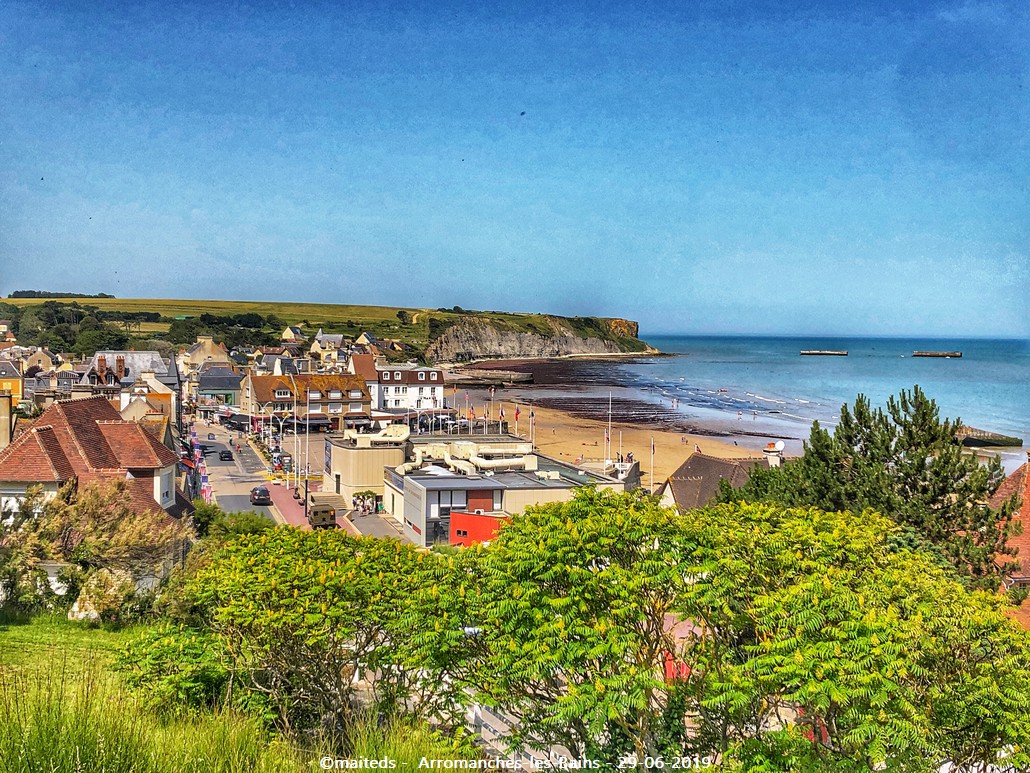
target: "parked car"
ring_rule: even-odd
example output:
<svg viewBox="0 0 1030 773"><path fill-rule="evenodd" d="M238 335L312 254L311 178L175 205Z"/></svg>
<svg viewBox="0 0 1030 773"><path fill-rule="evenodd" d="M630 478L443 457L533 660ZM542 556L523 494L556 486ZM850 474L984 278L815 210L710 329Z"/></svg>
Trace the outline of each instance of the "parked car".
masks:
<svg viewBox="0 0 1030 773"><path fill-rule="evenodd" d="M232 461L234 457L233 456L233 452L229 450L221 450L219 453L219 460L226 461Z"/></svg>
<svg viewBox="0 0 1030 773"><path fill-rule="evenodd" d="M250 495L250 500L251 504L260 505L268 505L272 504L272 501L269 489L263 486L259 486L252 489Z"/></svg>

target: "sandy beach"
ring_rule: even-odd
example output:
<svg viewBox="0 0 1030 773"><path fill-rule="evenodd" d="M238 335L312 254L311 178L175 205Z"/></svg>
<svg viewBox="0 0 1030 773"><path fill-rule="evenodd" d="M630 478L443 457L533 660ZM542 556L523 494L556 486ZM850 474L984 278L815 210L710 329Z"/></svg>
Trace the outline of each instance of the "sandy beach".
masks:
<svg viewBox="0 0 1030 773"><path fill-rule="evenodd" d="M641 464L642 484L646 489L651 483L650 443L653 437L655 446L654 465L654 484L656 488L698 448L704 453L722 458L761 457L760 452L737 446L729 440L613 420L611 427L612 454L618 454L621 448L623 455L631 452ZM533 407L535 443L542 454L574 462L578 459L589 461L603 459L606 420L579 417L564 411L537 405ZM498 394L493 405L495 419L502 403L510 431L515 432L514 414L515 402L508 396ZM522 404L517 434L528 439L530 431L529 406ZM485 391L468 390L479 417L490 399Z"/></svg>

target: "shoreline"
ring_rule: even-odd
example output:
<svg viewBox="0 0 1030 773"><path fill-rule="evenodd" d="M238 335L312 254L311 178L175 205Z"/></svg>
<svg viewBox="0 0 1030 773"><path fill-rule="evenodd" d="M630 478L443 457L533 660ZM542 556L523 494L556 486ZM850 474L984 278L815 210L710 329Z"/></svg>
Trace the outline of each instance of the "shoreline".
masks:
<svg viewBox="0 0 1030 773"><path fill-rule="evenodd" d="M449 372L459 371L462 367L473 366L486 370L497 370L512 369L505 366L541 363L552 361L558 362L577 359L582 360L631 359L637 357L666 357L675 356L671 353L664 352L648 345L647 350L634 352L572 353L564 355L531 357L484 357L458 362L436 362L431 366Z"/></svg>
<svg viewBox="0 0 1030 773"><path fill-rule="evenodd" d="M707 428L696 428L697 432L687 431L687 427L643 421L626 412L627 404L622 404L618 415L613 404L611 426L611 457L632 452L640 467L643 489L656 489L697 449L707 455L722 458L762 458L760 449L737 444L731 435L714 434ZM530 436L530 409L534 414L534 443L541 453L571 462L595 462L604 459L604 431L608 428L606 400L604 414L583 408L570 410L554 403L562 398L541 398L528 401L514 394L512 389L495 394L491 414L496 420L503 405L510 432L528 440ZM490 413L489 391L481 389L469 389L470 404L479 416ZM652 438L654 443L654 476L652 481L650 449ZM513 414L516 403L521 410L517 429ZM465 411L463 401L458 412ZM766 441L762 434L762 448Z"/></svg>

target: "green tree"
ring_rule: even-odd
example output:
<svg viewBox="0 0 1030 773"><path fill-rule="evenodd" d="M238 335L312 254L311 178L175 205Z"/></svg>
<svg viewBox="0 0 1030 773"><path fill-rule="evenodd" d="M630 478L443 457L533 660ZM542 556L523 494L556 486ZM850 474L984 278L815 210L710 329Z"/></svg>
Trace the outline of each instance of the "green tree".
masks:
<svg viewBox="0 0 1030 773"><path fill-rule="evenodd" d="M896 528L888 519L869 511L859 514L747 504L694 511L683 522L694 574L677 601L676 613L696 625L695 635L687 638L681 657L691 665L689 708L704 746L727 753L746 770L936 770L943 759L973 766L994 763L1000 751L1009 749L1016 770L1026 767L1030 720L1024 708L1030 700L1030 638L1005 617L996 594L966 591L920 553L893 549L888 538Z"/></svg>
<svg viewBox="0 0 1030 773"><path fill-rule="evenodd" d="M867 397L859 395L853 409L842 405L839 424L832 434L815 423L802 458L768 470L756 469L746 485L735 492L723 486L721 500L758 501L859 512L868 508L884 514L906 529L909 544L926 546L942 555L971 586L994 590L1014 565L1007 541L1019 528L1011 519L1017 503L1014 498L995 511L987 503L1004 479L1004 472L997 458L983 467L972 456L964 455L955 435L961 420L941 420L936 403L917 386L889 399L886 410L873 409Z"/></svg>
<svg viewBox="0 0 1030 773"><path fill-rule="evenodd" d="M257 535L242 536L229 542L185 584L183 594L197 610L206 610L206 626L220 637L232 660L232 671L253 691L268 697L281 727L294 728L321 724L330 731L341 732L356 715L359 695L353 677L359 672L372 687L368 699L374 708L385 712L417 711L431 687L418 694L411 688L420 675L398 668L399 639L412 635L400 627L401 614L419 582L419 566L433 557L395 541L354 538L339 532L304 532L292 529L279 529Z"/></svg>
<svg viewBox="0 0 1030 773"><path fill-rule="evenodd" d="M79 332L73 345L75 351L86 356L90 356L101 350L123 350L128 341L128 337L125 333L106 327L99 329Z"/></svg>
<svg viewBox="0 0 1030 773"><path fill-rule="evenodd" d="M651 756L663 751L665 719L677 707L675 696L680 687L663 680L665 660L676 649L667 618L683 585L685 565L679 562L679 518L646 496L584 489L569 502L533 507L504 527L488 549L472 549L450 558L414 609L433 608L434 620L413 639L411 658L421 668L516 720L506 739L514 747L546 748L558 743L576 754L602 755L611 760L628 751Z"/></svg>

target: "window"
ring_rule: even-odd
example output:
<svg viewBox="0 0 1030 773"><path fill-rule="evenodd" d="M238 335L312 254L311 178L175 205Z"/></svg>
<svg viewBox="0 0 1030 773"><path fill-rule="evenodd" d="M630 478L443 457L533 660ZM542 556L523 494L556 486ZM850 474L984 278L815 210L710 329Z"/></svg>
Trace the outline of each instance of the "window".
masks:
<svg viewBox="0 0 1030 773"><path fill-rule="evenodd" d="M421 385L418 389L418 393L419 395L423 395L424 393L424 387L421 387Z"/></svg>
<svg viewBox="0 0 1030 773"><path fill-rule="evenodd" d="M426 377L426 376L425 372L420 371L418 374L418 379L424 381Z"/></svg>
<svg viewBox="0 0 1030 773"><path fill-rule="evenodd" d="M405 385L403 388L402 386L402 392L403 394L407 394L408 389L407 388Z"/></svg>
<svg viewBox="0 0 1030 773"><path fill-rule="evenodd" d="M337 389L332 389L334 390L330 390L329 395L330 399L334 399L337 400L342 398L342 391Z"/></svg>
<svg viewBox="0 0 1030 773"><path fill-rule="evenodd" d="M438 375L435 371L430 373L430 380L437 380Z"/></svg>
<svg viewBox="0 0 1030 773"><path fill-rule="evenodd" d="M351 390L349 393L349 397L352 399L360 399L362 396L362 392L359 390Z"/></svg>
<svg viewBox="0 0 1030 773"><path fill-rule="evenodd" d="M459 529L455 531L458 537L468 537L468 531Z"/></svg>
<svg viewBox="0 0 1030 773"><path fill-rule="evenodd" d="M321 392L317 390L308 390L308 397L313 400L321 400Z"/></svg>
<svg viewBox="0 0 1030 773"><path fill-rule="evenodd" d="M289 389L275 389L275 397L278 398L283 399L291 397L291 393Z"/></svg>
<svg viewBox="0 0 1030 773"><path fill-rule="evenodd" d="M384 372L380 375L382 375L382 380L387 381L391 380L390 379L390 373L388 372Z"/></svg>
<svg viewBox="0 0 1030 773"><path fill-rule="evenodd" d="M361 412L361 403L349 403L349 412L355 413L356 412Z"/></svg>
<svg viewBox="0 0 1030 773"><path fill-rule="evenodd" d="M342 413L342 403L330 403L328 407L328 412L332 414L333 413Z"/></svg>
<svg viewBox="0 0 1030 773"><path fill-rule="evenodd" d="M401 372L394 372L394 380L401 380L402 376Z"/></svg>
<svg viewBox="0 0 1030 773"><path fill-rule="evenodd" d="M401 406L401 402L398 398L397 400L394 400L394 407L399 407Z"/></svg>

